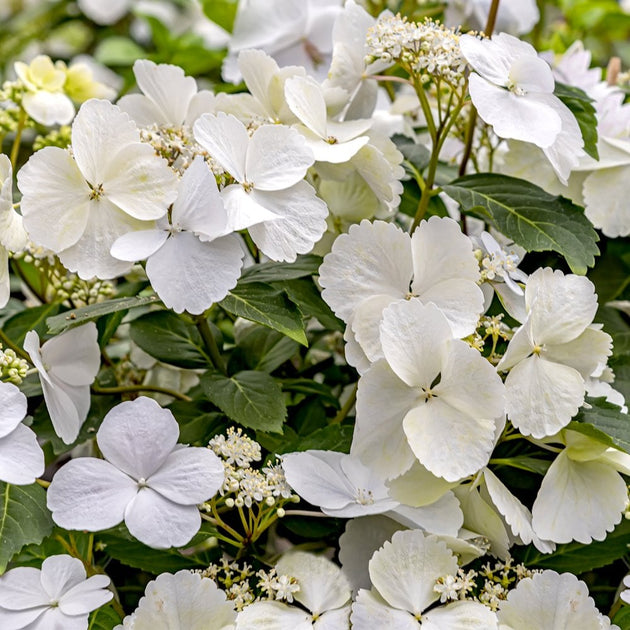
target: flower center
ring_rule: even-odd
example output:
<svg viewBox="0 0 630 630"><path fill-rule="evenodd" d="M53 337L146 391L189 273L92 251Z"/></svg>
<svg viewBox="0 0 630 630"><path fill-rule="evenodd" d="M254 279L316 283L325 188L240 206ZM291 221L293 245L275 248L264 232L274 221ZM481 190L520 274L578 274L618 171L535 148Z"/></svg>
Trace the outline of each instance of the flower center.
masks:
<svg viewBox="0 0 630 630"><path fill-rule="evenodd" d="M91 189L90 196L89 195L90 200L99 200L104 194L103 184L101 183L95 186L89 184Z"/></svg>
<svg viewBox="0 0 630 630"><path fill-rule="evenodd" d="M370 505L374 504L374 500L372 491L359 488L357 491L356 502L361 505Z"/></svg>

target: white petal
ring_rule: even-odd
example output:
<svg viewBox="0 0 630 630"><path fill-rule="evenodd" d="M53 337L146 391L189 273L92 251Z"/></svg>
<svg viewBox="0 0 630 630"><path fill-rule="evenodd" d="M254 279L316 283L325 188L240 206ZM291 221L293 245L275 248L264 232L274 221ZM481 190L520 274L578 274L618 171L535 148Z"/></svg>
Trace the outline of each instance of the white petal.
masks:
<svg viewBox="0 0 630 630"><path fill-rule="evenodd" d="M327 121L326 104L321 86L311 77L304 77L296 76L285 81L285 97L291 110L304 125L321 138L327 138Z"/></svg>
<svg viewBox="0 0 630 630"><path fill-rule="evenodd" d="M78 559L64 554L49 556L43 561L40 578L42 586L52 599L59 599L61 595L75 586L85 581L87 577L85 569L82 562Z"/></svg>
<svg viewBox="0 0 630 630"><path fill-rule="evenodd" d="M238 614L236 626L237 630L313 630L312 617L301 609L278 602L262 600L249 605Z"/></svg>
<svg viewBox="0 0 630 630"><path fill-rule="evenodd" d="M137 483L106 461L90 458L79 458L66 463L55 475L47 493L47 503L56 524L66 529L84 529L90 531L99 531L118 525L123 519L126 507L138 491Z"/></svg>
<svg viewBox="0 0 630 630"><path fill-rule="evenodd" d="M630 212L625 201L625 196L627 189L627 183L630 170L629 166L621 166L591 173L584 182L583 189L586 209L585 214L595 227L602 230L605 235L609 237L627 236L630 232Z"/></svg>
<svg viewBox="0 0 630 630"><path fill-rule="evenodd" d="M582 334L575 339L565 344L557 345L547 345L544 357L549 360L567 365L576 369L586 380L601 365L605 364L608 356L612 353L612 338L605 332L589 326Z"/></svg>
<svg viewBox="0 0 630 630"><path fill-rule="evenodd" d="M359 382L356 407L357 413L351 451L378 474L386 478L397 477L410 468L416 458L409 446L407 438L402 427L402 420L417 398L417 392L399 379L391 369L386 361L382 360L374 364L361 378Z"/></svg>
<svg viewBox="0 0 630 630"><path fill-rule="evenodd" d="M140 127L148 127L154 124L168 124L163 114L152 100L142 94L129 94L121 97L116 103L119 108L124 112Z"/></svg>
<svg viewBox="0 0 630 630"><path fill-rule="evenodd" d="M324 201L317 197L312 186L305 181L301 181L286 190L267 192L254 190L251 194L257 203L278 215L276 220L255 225L248 229L252 239L262 252L272 260L293 262L298 254L308 254L327 229L326 220L328 209Z"/></svg>
<svg viewBox="0 0 630 630"><path fill-rule="evenodd" d="M163 549L171 547L181 547L188 543L199 530L201 523L201 519L198 508L193 505L184 506L172 502L150 488L146 487L139 491L126 507L124 519L130 534L146 545L158 549Z"/></svg>
<svg viewBox="0 0 630 630"><path fill-rule="evenodd" d="M17 386L11 383L0 382L0 437L4 437L13 431L24 418L27 410L27 399Z"/></svg>
<svg viewBox="0 0 630 630"><path fill-rule="evenodd" d="M457 410L439 398L433 398L408 411L403 421L403 428L411 449L422 464L432 473L449 481L455 481L475 473L488 462L494 443L494 422L488 419L474 418Z"/></svg>
<svg viewBox="0 0 630 630"><path fill-rule="evenodd" d="M208 500L215 494L223 484L225 477L224 467L220 459L209 448L193 447L184 447L172 451L157 472L150 476L147 480L149 487L175 503L183 505L196 505Z"/></svg>
<svg viewBox="0 0 630 630"><path fill-rule="evenodd" d="M46 404L55 432L67 444L71 444L77 439L80 429L87 416L90 404L90 395L89 386L75 386L69 385L51 375L46 380L40 372L40 380Z"/></svg>
<svg viewBox="0 0 630 630"><path fill-rule="evenodd" d="M462 54L476 72L489 81L498 85L507 85L511 58L501 46L495 41L487 39L482 40L470 35L465 35L460 38L460 46Z"/></svg>
<svg viewBox="0 0 630 630"><path fill-rule="evenodd" d="M506 393L506 411L510 420L521 433L538 438L553 435L566 425L577 412L584 400L585 392L584 380L576 369L560 364L548 361L536 355L532 355L512 368L505 381Z"/></svg>
<svg viewBox="0 0 630 630"><path fill-rule="evenodd" d="M43 606L48 606L50 599L41 584L41 570L30 567L17 567L5 573L0 579L0 608L12 611L16 611Z"/></svg>
<svg viewBox="0 0 630 630"><path fill-rule="evenodd" d="M394 300L404 297L409 290L409 284L413 273L410 240L408 235L394 225L380 221L372 223L366 220L357 225L351 226L348 234L339 236L335 241L331 250L320 267L320 283L323 288L323 297L338 317L347 322L357 305L366 298L378 294L391 295Z"/></svg>
<svg viewBox="0 0 630 630"><path fill-rule="evenodd" d="M143 59L136 61L133 67L138 86L146 96L153 101L164 118L154 122L163 123L169 123L173 125L181 125L185 120L190 101L197 92L197 85L195 79L191 77L186 77L182 68L174 65L164 64L157 65L149 60Z"/></svg>
<svg viewBox="0 0 630 630"><path fill-rule="evenodd" d="M299 182L305 175L307 170L314 162L312 151L307 147L303 137L294 129L279 125L263 125L254 132L250 141L245 165L247 179L257 190L266 191L274 191L288 188Z"/></svg>
<svg viewBox="0 0 630 630"><path fill-rule="evenodd" d="M68 96L60 92L49 92L45 90L38 90L37 92L31 93L25 93L22 99L22 105L29 116L39 123L46 126L51 126L57 124L64 125L68 125L74 117L75 111L74 105Z"/></svg>
<svg viewBox="0 0 630 630"><path fill-rule="evenodd" d="M555 84L552 71L548 63L539 57L526 55L515 58L510 67L509 78L515 85L527 92L546 93L551 94L554 90Z"/></svg>
<svg viewBox="0 0 630 630"><path fill-rule="evenodd" d="M532 353L536 344L532 338L531 329L532 322L528 318L525 323L517 329L509 343L505 353L502 358L497 367L497 371L504 371L508 370L529 357Z"/></svg>
<svg viewBox="0 0 630 630"><path fill-rule="evenodd" d="M330 560L324 557L301 551L294 551L286 554L276 563L276 570L278 575L289 575L295 577L300 586L300 590L295 593L294 598L303 605L316 616L326 611L342 607L351 599L351 588L341 569Z"/></svg>
<svg viewBox="0 0 630 630"><path fill-rule="evenodd" d="M8 251L0 244L0 309L5 307L9 300L11 291L10 284L9 264Z"/></svg>
<svg viewBox="0 0 630 630"><path fill-rule="evenodd" d="M412 507L401 505L386 514L403 525L414 529L418 528L429 533L456 538L463 524L464 519L459 501L452 492L448 492L434 503L420 507ZM456 549L452 548L447 540L447 544L456 553L461 553Z"/></svg>
<svg viewBox="0 0 630 630"><path fill-rule="evenodd" d="M581 630L600 630L599 615L593 601L589 596L587 586L570 573L559 574L548 570L529 578L524 579L508 594L507 601L501 602L498 614L499 622L514 630L548 630L554 628L573 628Z"/></svg>
<svg viewBox="0 0 630 630"><path fill-rule="evenodd" d="M0 437L0 480L10 484L19 485L28 485L34 483L36 478L40 477L43 473L45 468L44 454L38 443L36 434L29 428L21 424L16 427L10 434Z"/></svg>
<svg viewBox="0 0 630 630"><path fill-rule="evenodd" d="M349 161L364 147L369 143L369 137L365 135L345 142L340 142L336 137L332 136L327 140L321 139L303 126L300 130L306 140L307 146L311 150L315 160L319 162L328 162L334 164L341 164Z"/></svg>
<svg viewBox="0 0 630 630"><path fill-rule="evenodd" d="M120 260L132 262L144 260L156 252L166 241L169 235L167 231L159 229L147 229L149 230L132 231L124 234L115 240L110 250L110 254L114 257Z"/></svg>
<svg viewBox="0 0 630 630"><path fill-rule="evenodd" d="M396 608L408 611L418 617L432 603L439 597L433 588L437 579L446 575L455 575L458 569L457 560L445 544L433 536L427 536L419 530L396 531L391 541L384 544L383 548L376 552L369 563L369 571L372 583L379 593L388 603Z"/></svg>
<svg viewBox="0 0 630 630"><path fill-rule="evenodd" d="M573 462L565 452L561 452L552 464L544 478L532 509L534 531L542 538L559 543L566 543L573 540L587 544L593 540L603 540L606 536L621 520L627 496L627 490L622 477L610 466L597 462Z"/></svg>
<svg viewBox="0 0 630 630"><path fill-rule="evenodd" d="M388 481L387 485L390 489L391 496L401 503L408 506L419 507L432 504L444 496L447 491L456 485L432 474L426 468L416 461L409 470L399 477Z"/></svg>
<svg viewBox="0 0 630 630"><path fill-rule="evenodd" d="M392 608L374 592L361 589L353 606L351 620L353 630L388 630L394 628L398 630L419 630L421 624L407 611Z"/></svg>
<svg viewBox="0 0 630 630"><path fill-rule="evenodd" d="M34 242L53 251L58 252L76 243L84 232L90 210L90 190L74 160L67 151L56 147L46 147L31 156L28 162L18 173L18 186L22 193L21 208L25 228Z"/></svg>
<svg viewBox="0 0 630 630"><path fill-rule="evenodd" d="M163 465L176 443L179 435L179 427L170 410L161 408L155 400L143 396L131 401L126 401L117 405L107 413L97 433L97 443L104 457L117 468L138 480L142 478L147 479Z"/></svg>
<svg viewBox="0 0 630 630"><path fill-rule="evenodd" d="M64 596L59 600L59 607L64 614L74 616L88 613L104 605L113 598L113 592L105 588L111 583L109 577L102 575L94 575L66 592Z"/></svg>
<svg viewBox="0 0 630 630"><path fill-rule="evenodd" d="M280 216L273 211L269 210L258 203L257 197L246 192L240 185L237 184L228 186L221 191L221 196L227 212L228 218L227 230L236 231L264 222L277 220Z"/></svg>
<svg viewBox="0 0 630 630"><path fill-rule="evenodd" d="M554 109L531 98L527 95L518 95L495 85L475 74L471 74L469 80L469 89L472 100L482 120L493 127L494 131L499 137L524 141L532 143L542 148L550 146L561 132L562 126L561 118Z"/></svg>
<svg viewBox="0 0 630 630"><path fill-rule="evenodd" d="M350 623L351 603L348 603L347 605L341 608L327 611L321 615L313 622L313 630L350 630Z"/></svg>
<svg viewBox="0 0 630 630"><path fill-rule="evenodd" d="M498 621L495 613L482 603L468 601L457 601L444 606L437 607L423 615L422 626L425 630L496 630L498 626Z"/></svg>
<svg viewBox="0 0 630 630"><path fill-rule="evenodd" d="M231 115L220 113L216 115L204 114L196 121L193 127L195 138L210 154L227 171L240 183L245 182L245 166L246 156L250 140L245 126L237 119Z"/></svg>

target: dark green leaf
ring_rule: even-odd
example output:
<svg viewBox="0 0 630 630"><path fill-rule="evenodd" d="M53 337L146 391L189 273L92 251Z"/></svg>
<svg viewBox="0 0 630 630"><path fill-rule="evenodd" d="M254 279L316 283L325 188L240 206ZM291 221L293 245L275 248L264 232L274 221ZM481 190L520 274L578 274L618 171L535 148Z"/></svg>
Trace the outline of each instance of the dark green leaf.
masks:
<svg viewBox="0 0 630 630"><path fill-rule="evenodd" d="M209 404L203 401L195 401L189 402L179 401L175 401L168 406L176 419L180 427L180 435L179 442L187 444L196 444L206 446L209 440L215 435L223 430L225 424L223 414L214 411L210 411L206 408Z"/></svg>
<svg viewBox="0 0 630 630"><path fill-rule="evenodd" d="M285 427L281 436L257 432L256 439L266 449L278 454L316 449L349 453L354 428L350 425L333 424L317 430L307 435L299 436L289 427Z"/></svg>
<svg viewBox="0 0 630 630"><path fill-rule="evenodd" d="M335 407L339 409L340 405L337 397L333 395L331 390L328 386L309 379L300 378L298 379L284 379L282 382L282 387L284 391L298 392L307 395L317 396L319 400Z"/></svg>
<svg viewBox="0 0 630 630"><path fill-rule="evenodd" d="M130 325L130 337L141 349L162 362L184 368L200 368L207 367L213 364L206 352L202 337L195 326L187 322L171 311L159 311L148 313L134 320Z"/></svg>
<svg viewBox="0 0 630 630"><path fill-rule="evenodd" d="M119 298L100 303L90 305L80 308L67 311L55 316L47 318L48 332L52 335L56 335L66 330L83 324L89 321L94 321L106 315L142 306L153 304L159 302L158 296L145 296L143 297L129 297Z"/></svg>
<svg viewBox="0 0 630 630"><path fill-rule="evenodd" d="M37 331L41 339L47 332L46 319L55 314L59 311L59 304L45 304L45 305L34 307L20 312L6 320L2 328L4 333L17 345L22 347L26 333L32 330Z"/></svg>
<svg viewBox="0 0 630 630"><path fill-rule="evenodd" d="M286 418L287 412L280 386L276 382L270 375L257 371L242 371L230 377L214 372L207 373L202 377L201 382L203 388L210 401L220 409L232 420L243 426L263 431L278 432L282 430L282 426Z"/></svg>
<svg viewBox="0 0 630 630"><path fill-rule="evenodd" d="M571 423L570 428L573 428L580 423L586 423L587 426L591 425L601 433L592 436L610 446L615 446L630 454L630 416L621 412L618 406L608 402L603 398L597 398L595 399L587 398L587 401L591 407L590 409L582 408L574 419L575 422ZM607 436L610 440L605 440Z"/></svg>
<svg viewBox="0 0 630 630"><path fill-rule="evenodd" d="M585 274L588 266L592 266L599 251L597 245L598 236L581 209L567 199L549 194L535 185L523 180L496 174L476 174L463 177L444 187L444 191L459 203L465 211L474 213L490 223L502 233L529 251L554 251L564 256L574 273Z"/></svg>
<svg viewBox="0 0 630 630"><path fill-rule="evenodd" d="M616 625L622 630L630 630L630 606L623 606L614 617L612 621Z"/></svg>
<svg viewBox="0 0 630 630"><path fill-rule="evenodd" d="M274 283L274 286L284 289L288 296L299 308L302 313L305 317L315 317L323 327L329 330L336 330L342 332L345 328L343 322L336 317L328 305L322 298L320 292L311 279L295 279Z"/></svg>
<svg viewBox="0 0 630 630"><path fill-rule="evenodd" d="M589 155L598 161L599 157L597 147L598 134L597 131L597 120L595 107L592 104L593 100L580 88L556 82L554 93L571 111L578 122L584 143L584 151Z"/></svg>
<svg viewBox="0 0 630 630"><path fill-rule="evenodd" d="M402 153L406 161L412 164L420 173L429 163L431 153L428 148L424 145L416 142L408 136L401 134L394 134L391 138L400 152Z"/></svg>
<svg viewBox="0 0 630 630"><path fill-rule="evenodd" d="M112 606L103 606L90 614L88 627L87 630L113 630L117 625L121 624L122 620Z"/></svg>
<svg viewBox="0 0 630 630"><path fill-rule="evenodd" d="M233 25L238 4L237 0L202 0L202 5L205 15L210 19L219 25L228 32L232 32Z"/></svg>
<svg viewBox="0 0 630 630"><path fill-rule="evenodd" d="M8 563L15 554L28 544L38 544L53 530L53 522L50 514L46 506L46 493L43 488L36 484L25 486L15 486L0 481L0 573L4 572Z"/></svg>
<svg viewBox="0 0 630 630"><path fill-rule="evenodd" d="M255 324L249 324L237 330L236 337L237 350L242 354L245 365L250 369L270 373L295 356L299 348L298 343L274 330Z"/></svg>
<svg viewBox="0 0 630 630"><path fill-rule="evenodd" d="M287 296L284 292L267 284L254 282L237 285L219 305L228 312L271 328L293 339L303 345L308 345L301 314L298 308Z"/></svg>
<svg viewBox="0 0 630 630"><path fill-rule="evenodd" d="M291 263L268 262L258 265L251 266L244 271L239 281L239 285L252 282L272 282L284 280L289 280L309 276L316 275L322 262L322 258L312 254L307 255L298 256L295 262Z"/></svg>

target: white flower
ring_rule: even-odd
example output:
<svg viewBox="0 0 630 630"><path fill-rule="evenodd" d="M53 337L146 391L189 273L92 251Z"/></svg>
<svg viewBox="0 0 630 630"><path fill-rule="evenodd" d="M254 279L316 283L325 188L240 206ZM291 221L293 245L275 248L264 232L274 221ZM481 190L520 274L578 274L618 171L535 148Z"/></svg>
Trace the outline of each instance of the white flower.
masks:
<svg viewBox="0 0 630 630"><path fill-rule="evenodd" d="M483 121L491 125L498 136L532 143L542 148L561 180L565 183L573 167L577 166L580 157L584 154L582 137L578 124L570 110L553 94L555 83L551 69L545 61L540 59L533 46L503 32L490 39L481 39L468 35L461 36L460 43L462 53L475 71L469 78L469 89L472 101Z"/></svg>
<svg viewBox="0 0 630 630"><path fill-rule="evenodd" d="M628 500L628 492L626 484L620 473L630 474L630 455L571 430L563 430L549 442L562 442L566 446L553 461L546 473L532 508L532 525L538 536L560 543L575 541L588 544L595 540L604 540L607 534L620 522Z"/></svg>
<svg viewBox="0 0 630 630"><path fill-rule="evenodd" d="M514 335L497 369L501 371L511 370L506 379L506 409L508 417L521 433L538 438L555 434L571 420L585 399L585 381L599 366L604 364L611 351L611 337L591 323L598 307L593 285L587 278L570 274L565 276L560 270L542 268L535 271L529 278L525 291L527 319Z"/></svg>
<svg viewBox="0 0 630 630"><path fill-rule="evenodd" d="M473 254L471 241L463 234L455 221L447 218L432 217L427 221L422 221L411 237L395 226L381 221L370 222L364 221L350 228L348 234L339 236L320 268L320 283L324 290L322 296L338 317L349 324L347 331L354 337L369 361L376 361L383 356L379 334L379 326L383 311L390 303L403 299L425 303L432 302L442 311L452 329L453 335L461 337L471 334L476 328L479 316L483 310L483 295L477 284L479 277L478 263Z"/></svg>
<svg viewBox="0 0 630 630"><path fill-rule="evenodd" d="M540 19L540 14L535 0L501 0L496 18L495 32L506 32L516 35L528 33ZM448 0L445 18L445 22L449 25L457 26L468 20L472 28L483 29L487 20L492 0Z"/></svg>
<svg viewBox="0 0 630 630"><path fill-rule="evenodd" d="M10 383L0 382L0 480L15 485L26 485L34 483L36 478L42 475L45 467L44 454L38 443L36 434L28 427L21 423L27 412L27 399L16 386Z"/></svg>
<svg viewBox="0 0 630 630"><path fill-rule="evenodd" d="M152 399L140 397L133 401L120 403L106 415L97 433L97 443L105 459L81 458L70 461L57 472L48 491L48 506L56 523L63 528L97 531L114 527L124 520L131 534L146 545L157 548L185 545L199 529L201 519L196 506L212 497L223 483L224 469L218 457L208 449L177 445L179 427L171 412L162 408Z"/></svg>
<svg viewBox="0 0 630 630"><path fill-rule="evenodd" d="M40 570L30 567L16 567L0 577L0 627L9 630L88 630L88 614L112 599L113 593L107 589L110 583L109 577L97 574L87 579L85 569L81 561L68 555L53 555L44 560Z"/></svg>
<svg viewBox="0 0 630 630"><path fill-rule="evenodd" d="M400 504L388 496L388 491L383 480L357 458L347 454L330 451L313 450L282 455L282 465L289 485L304 499L313 505L319 506L323 512L331 516L342 517L353 517L381 513L395 508Z"/></svg>
<svg viewBox="0 0 630 630"><path fill-rule="evenodd" d="M78 0L78 4L80 9L88 18L101 25L107 25L115 23L123 17L127 12L132 4L132 0L108 0L106 3L101 0Z"/></svg>
<svg viewBox="0 0 630 630"><path fill-rule="evenodd" d="M293 598L309 611L277 602L260 601L247 606L237 617L236 630L258 630L263 627L272 630L307 630L313 628L317 630L343 630L349 628L349 621L351 590L348 582L339 567L325 557L299 551L294 551L284 555L276 566L277 575L290 576L296 579L300 589L292 593Z"/></svg>
<svg viewBox="0 0 630 630"><path fill-rule="evenodd" d="M225 169L238 182L223 189L222 194L230 219L229 227L235 231L248 227L252 240L266 256L277 261L294 261L297 254L308 253L326 229L327 208L325 202L316 197L314 189L303 178L314 160L312 152L296 130L280 125L262 125L250 137L244 125L232 115L220 114L216 116L205 114L194 125L195 138Z"/></svg>
<svg viewBox="0 0 630 630"><path fill-rule="evenodd" d="M498 626L495 614L484 605L476 602L462 601L424 611L440 598L434 588L438 579L457 573L458 563L451 550L434 536L426 536L419 529L395 532L390 543L386 542L383 547L374 554L369 564L369 573L373 587L370 591L361 589L353 606L351 619L354 630L416 630L421 627L427 630L439 630L449 628L465 628L471 630L496 630Z"/></svg>
<svg viewBox="0 0 630 630"><path fill-rule="evenodd" d="M177 628L188 630L231 630L236 616L233 603L227 600L224 591L218 588L215 582L196 573L183 570L174 574L164 573L148 584L136 610L124 619L123 624L116 626L115 630L173 630Z"/></svg>
<svg viewBox="0 0 630 630"><path fill-rule="evenodd" d="M228 234L228 217L214 178L203 158L197 157L181 179L177 198L172 207L170 221L161 220L156 229L130 232L116 240L111 251L112 255L123 260L133 261L145 258L147 275L154 289L166 306L179 313L185 310L193 314L201 314L214 303L224 298L229 290L235 286L240 274L244 253L237 235Z"/></svg>
<svg viewBox="0 0 630 630"><path fill-rule="evenodd" d="M587 585L569 573L558 574L556 571L546 570L529 578L525 578L508 594L507 599L500 604L497 616L502 630L549 630L553 628L563 628L575 630L600 630L602 626L600 612L596 609L593 599L589 597Z"/></svg>
<svg viewBox="0 0 630 630"><path fill-rule="evenodd" d="M630 604L630 574L624 577L623 581L623 585L625 588L620 594L619 596L625 603Z"/></svg>
<svg viewBox="0 0 630 630"><path fill-rule="evenodd" d="M177 177L149 145L141 143L138 130L126 114L107 101L93 99L84 103L75 119L72 129L72 152L56 147L47 147L34 154L18 174L18 185L23 195L21 206L25 227L33 242L57 253L64 266L86 280L96 276L103 279L114 277L127 271L131 264L114 259L108 252L116 238L131 230L145 229L153 224L148 222L163 217L176 195Z"/></svg>
<svg viewBox="0 0 630 630"><path fill-rule="evenodd" d="M447 321L435 305L403 300L393 303L384 311L380 331L385 359L374 364L360 379L357 398L357 415L352 451L379 473L389 478L396 477L410 468L415 458L432 473L449 481L456 481L476 472L486 464L493 448L497 420L504 414L504 387L491 364L465 342L453 338Z"/></svg>
<svg viewBox="0 0 630 630"><path fill-rule="evenodd" d="M69 330L48 341L40 348L40 340L36 331L29 331L25 336L24 347L38 371L46 405L56 433L67 445L75 441L90 408L90 387L100 367L100 351L97 340L97 327L92 321L80 326Z"/></svg>
<svg viewBox="0 0 630 630"><path fill-rule="evenodd" d="M170 126L192 125L199 115L213 105L214 95L207 90L199 91L194 77L185 76L183 69L177 66L166 64L157 64L144 58L135 62L133 68L138 86L143 94L132 94L123 96L117 103L121 110L127 113L140 126L149 126L153 124Z"/></svg>

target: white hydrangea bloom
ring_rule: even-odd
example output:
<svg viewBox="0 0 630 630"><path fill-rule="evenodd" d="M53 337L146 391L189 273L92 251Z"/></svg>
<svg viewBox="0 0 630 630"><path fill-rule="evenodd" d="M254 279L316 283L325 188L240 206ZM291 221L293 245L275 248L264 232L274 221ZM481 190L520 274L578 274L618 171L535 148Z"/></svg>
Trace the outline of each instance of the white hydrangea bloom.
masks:
<svg viewBox="0 0 630 630"><path fill-rule="evenodd" d="M578 124L570 110L553 94L555 83L551 69L547 63L539 57L531 45L502 32L491 39L481 39L468 35L462 36L460 42L462 53L475 71L469 78L469 89L472 101L483 121L493 126L495 133L502 138L519 140L535 144L543 150L560 179L566 183L571 170L578 164L580 157L584 155L582 137Z"/></svg>
<svg viewBox="0 0 630 630"><path fill-rule="evenodd" d="M178 628L189 630L233 630L236 616L233 603L227 600L225 592L218 588L215 582L196 573L183 570L174 574L164 573L148 584L136 610L124 619L122 625L116 626L115 630L171 630Z"/></svg>
<svg viewBox="0 0 630 630"><path fill-rule="evenodd" d="M595 540L603 540L621 520L627 505L628 493L626 484L621 474L630 474L630 455L605 445L575 431L565 430L549 441L560 442L566 446L552 463L546 473L532 508L532 525L538 535L558 543L578 542L588 544Z"/></svg>
<svg viewBox="0 0 630 630"><path fill-rule="evenodd" d="M133 401L120 403L105 416L96 436L98 446L105 459L83 458L71 460L56 473L48 490L48 506L53 514L53 519L61 528L97 531L114 527L124 520L131 534L146 545L157 548L185 545L200 528L201 519L197 506L212 497L222 485L224 477L223 465L217 456L207 448L178 446L179 427L171 412L162 408L152 399L140 397Z"/></svg>
<svg viewBox="0 0 630 630"><path fill-rule="evenodd" d="M501 630L549 630L553 628L581 630L601 630L602 626L601 615L595 606L593 599L589 597L586 584L570 573L559 574L554 571L546 570L541 573L521 580L500 605L497 614Z"/></svg>
<svg viewBox="0 0 630 630"><path fill-rule="evenodd" d="M44 560L40 569L29 567L17 567L0 576L0 627L9 630L87 630L89 613L105 604L113 598L113 592L107 589L110 583L110 578L104 575L97 575L87 578L85 569L81 561L68 555L53 555Z"/></svg>
<svg viewBox="0 0 630 630"><path fill-rule="evenodd" d="M21 423L27 413L27 399L17 387L10 383L0 382L0 480L10 484L19 485L26 485L34 483L36 478L43 474L45 466L43 451L38 443L36 434L28 427Z"/></svg>
<svg viewBox="0 0 630 630"><path fill-rule="evenodd" d="M373 588L369 591L361 589L353 606L351 619L354 630L387 630L393 628L400 630L439 630L447 628L466 628L470 630L496 630L498 626L496 615L487 607L477 602L463 601L433 608L425 612L430 605L439 600L440 595L434 588L438 579L448 575L456 575L458 568L457 560L445 543L418 530L395 532L390 542L386 542L373 556L369 564L369 573Z"/></svg>
<svg viewBox="0 0 630 630"><path fill-rule="evenodd" d="M133 68L137 83L142 93L125 95L117 103L121 110L127 113L140 126L149 126L155 124L159 126L171 126L192 125L199 115L205 111L210 111L214 104L214 95L208 90L198 91L197 83L193 77L185 76L183 69L177 66L166 64L158 64L146 59L139 59L134 64Z"/></svg>
<svg viewBox="0 0 630 630"><path fill-rule="evenodd" d="M173 205L169 220L163 219L159 221L156 229L130 232L116 240L111 249L112 255L122 260L133 261L146 258L146 273L155 291L167 307L179 313L185 310L193 314L200 314L227 295L228 291L235 286L240 274L244 254L239 238L229 233L228 216L214 178L203 158L197 157L186 171L180 182L178 196Z"/></svg>
<svg viewBox="0 0 630 630"><path fill-rule="evenodd" d="M271 630L308 630L312 628L319 630L349 630L349 622L351 591L350 585L339 567L325 557L299 551L294 551L284 555L276 565L277 574L294 577L299 587L291 596L309 611L278 602L264 601L256 602L246 607L237 617L236 630L257 630L264 628Z"/></svg>
<svg viewBox="0 0 630 630"><path fill-rule="evenodd" d="M18 184L22 194L21 207L25 227L32 241L57 253L64 266L86 280L96 276L102 279L111 278L126 272L132 265L114 258L109 254L113 242L128 231L145 229L164 215L176 196L177 177L149 145L141 143L139 133L134 123L116 106L107 101L91 99L82 106L72 125L72 151L48 146L35 153L18 173Z"/></svg>
<svg viewBox="0 0 630 630"><path fill-rule="evenodd" d="M541 268L530 275L525 291L527 319L514 335L497 369L503 371L510 370L505 382L507 395L506 409L509 419L524 434L539 438L555 434L570 421L584 401L586 379L600 366L604 365L611 350L611 336L591 324L598 306L593 284L587 278L570 274L565 276L560 270Z"/></svg>
<svg viewBox="0 0 630 630"><path fill-rule="evenodd" d="M128 12L133 0L109 0L105 3L100 0L78 0L78 5L80 9L88 18L101 25L107 25L112 24L118 21Z"/></svg>
<svg viewBox="0 0 630 630"><path fill-rule="evenodd" d="M370 222L364 221L350 228L348 234L339 236L320 268L320 283L323 288L322 296L338 317L348 324L349 336L354 338L369 361L376 361L383 356L379 334L379 326L384 308L393 302L406 299L423 303L432 302L441 310L451 327L454 336L463 337L474 332L483 309L484 297L477 283L480 277L478 263L473 253L472 244L453 219L432 217L427 221L422 221L411 237L395 226L381 221Z"/></svg>
<svg viewBox="0 0 630 630"><path fill-rule="evenodd" d="M273 260L293 262L298 254L308 253L326 229L327 208L325 203L315 195L314 189L303 179L307 170L314 162L312 151L306 146L303 138L296 130L280 125L262 125L250 137L245 126L233 116L220 113L216 116L205 114L194 125L195 138L237 182L224 188L221 193L230 218L229 227L233 230L248 228L253 241L265 255Z"/></svg>
<svg viewBox="0 0 630 630"><path fill-rule="evenodd" d="M452 332L444 316L434 304L424 305L417 300L401 301L392 303L384 312L380 330L385 359L374 364L360 379L357 398L357 416L351 451L386 478L396 477L409 469L416 458L432 473L449 481L456 481L476 472L486 464L494 445L496 422L504 415L504 387L493 366L465 342L452 338Z"/></svg>
<svg viewBox="0 0 630 630"><path fill-rule="evenodd" d="M90 408L90 386L94 380L100 367L100 350L97 339L98 334L96 326L92 321L80 326L69 330L49 340L40 349L40 340L36 331L30 331L25 335L24 348L29 355L38 372L46 404L55 432L68 445L76 440Z"/></svg>

